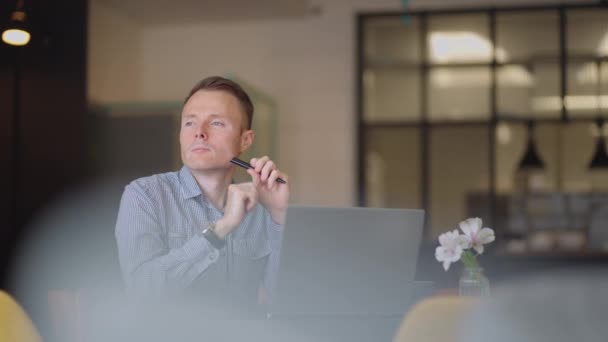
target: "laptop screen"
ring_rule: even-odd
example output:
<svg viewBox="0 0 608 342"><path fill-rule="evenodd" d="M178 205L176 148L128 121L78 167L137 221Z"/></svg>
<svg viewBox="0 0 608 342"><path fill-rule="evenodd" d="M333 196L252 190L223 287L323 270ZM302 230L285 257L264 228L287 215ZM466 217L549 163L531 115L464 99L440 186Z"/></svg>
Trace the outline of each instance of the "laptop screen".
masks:
<svg viewBox="0 0 608 342"><path fill-rule="evenodd" d="M405 312L411 298L414 277L424 218L424 210L359 208L326 208L293 206L288 209L276 294L270 309L271 315L290 314L346 314L350 315L365 314L401 314Z"/></svg>

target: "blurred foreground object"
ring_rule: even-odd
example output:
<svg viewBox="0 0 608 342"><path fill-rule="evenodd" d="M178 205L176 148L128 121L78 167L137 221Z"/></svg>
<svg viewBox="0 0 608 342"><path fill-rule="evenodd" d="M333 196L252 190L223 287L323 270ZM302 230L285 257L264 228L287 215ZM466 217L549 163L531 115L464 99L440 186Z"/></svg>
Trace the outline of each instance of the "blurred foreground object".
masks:
<svg viewBox="0 0 608 342"><path fill-rule="evenodd" d="M7 342L42 342L41 338L35 326L27 314L15 300L8 294L0 290L0 341Z"/></svg>
<svg viewBox="0 0 608 342"><path fill-rule="evenodd" d="M467 312L475 306L477 300L470 297L448 296L440 296L427 299L420 302L408 313L401 325L393 342L400 342L411 341L424 342L447 341L456 342L465 340L460 338Z"/></svg>

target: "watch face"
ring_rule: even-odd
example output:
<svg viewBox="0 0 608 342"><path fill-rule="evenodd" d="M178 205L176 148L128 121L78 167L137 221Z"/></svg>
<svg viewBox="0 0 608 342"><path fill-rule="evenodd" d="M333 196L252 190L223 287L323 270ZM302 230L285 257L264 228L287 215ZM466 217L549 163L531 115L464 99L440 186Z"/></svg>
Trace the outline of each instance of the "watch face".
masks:
<svg viewBox="0 0 608 342"><path fill-rule="evenodd" d="M202 231L203 235L204 234L208 233L214 230L214 225L215 224L211 223L207 225Z"/></svg>
<svg viewBox="0 0 608 342"><path fill-rule="evenodd" d="M225 241L221 239L217 236L213 230L213 225L211 225L203 230L202 233L203 237L205 237L209 243L215 247L215 248L219 249L223 247L225 243Z"/></svg>

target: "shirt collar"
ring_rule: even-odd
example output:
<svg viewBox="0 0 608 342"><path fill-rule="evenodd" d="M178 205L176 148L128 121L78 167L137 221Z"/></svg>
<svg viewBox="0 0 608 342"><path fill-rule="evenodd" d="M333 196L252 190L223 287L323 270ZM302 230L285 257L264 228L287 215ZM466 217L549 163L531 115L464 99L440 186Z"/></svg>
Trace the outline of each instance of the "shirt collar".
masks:
<svg viewBox="0 0 608 342"><path fill-rule="evenodd" d="M188 167L184 165L179 172L179 179L182 193L185 199L193 198L202 194L202 192L198 184L191 171Z"/></svg>

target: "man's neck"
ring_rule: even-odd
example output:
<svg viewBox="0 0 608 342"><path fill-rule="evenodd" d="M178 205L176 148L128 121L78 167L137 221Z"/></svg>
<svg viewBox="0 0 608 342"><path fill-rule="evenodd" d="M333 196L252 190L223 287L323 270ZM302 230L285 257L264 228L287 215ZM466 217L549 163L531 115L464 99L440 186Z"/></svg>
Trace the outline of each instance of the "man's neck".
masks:
<svg viewBox="0 0 608 342"><path fill-rule="evenodd" d="M226 198L228 186L231 184L234 172L233 167L228 171L224 170L206 171L201 171L191 170L192 173L206 198L219 210L223 210Z"/></svg>

